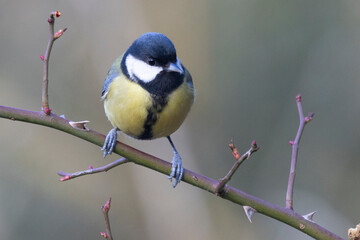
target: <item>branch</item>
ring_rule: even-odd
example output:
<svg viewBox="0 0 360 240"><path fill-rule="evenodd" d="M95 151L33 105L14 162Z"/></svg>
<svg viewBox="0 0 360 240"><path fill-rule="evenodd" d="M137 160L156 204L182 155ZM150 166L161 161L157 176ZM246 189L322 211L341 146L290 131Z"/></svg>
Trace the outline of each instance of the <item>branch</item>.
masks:
<svg viewBox="0 0 360 240"><path fill-rule="evenodd" d="M258 212L287 224L303 232L316 239L325 239L329 240L336 239L343 239L317 224L307 220L302 216L289 209L283 208L246 193L226 184L224 188L224 193L221 197L242 206L249 206L253 208ZM86 130L72 127L67 119L63 118L52 113L49 116L41 112L37 112L7 107L5 106L0 106L0 118L22 121L49 127L68 133L84 140L88 141L101 147L105 141L105 136L97 132L90 129ZM171 171L171 163L160 159L135 149L118 141L113 151L134 163L151 169L166 175L169 175ZM207 191L216 195L216 188L219 184L218 181L191 171L184 168L184 173L182 181Z"/></svg>
<svg viewBox="0 0 360 240"><path fill-rule="evenodd" d="M113 240L113 239L110 226L110 222L108 214L110 209L111 203L111 196L107 202L106 202L104 206L101 207L101 209L103 213L106 225L106 232L102 232L100 233L105 239L109 240Z"/></svg>
<svg viewBox="0 0 360 240"><path fill-rule="evenodd" d="M298 154L299 144L306 122L307 123L311 121L314 115L313 113L309 113L307 117L304 117L304 116L301 103L301 96L299 93L296 97L297 107L298 108L299 120L300 121L298 130L294 141L290 141L291 146L292 144L292 149L291 164L289 177L287 190L286 197L286 208L293 210L293 190L295 178L295 174L297 158Z"/></svg>
<svg viewBox="0 0 360 240"><path fill-rule="evenodd" d="M64 181L76 178L77 177L83 176L85 175L94 174L102 172L105 172L115 167L125 163L130 162L125 158L121 158L113 162L102 167L94 168L91 166L86 170L80 171L73 173L67 173L60 171L57 174L63 177L58 181Z"/></svg>
<svg viewBox="0 0 360 240"><path fill-rule="evenodd" d="M253 141L251 147L246 153L241 156L238 151L237 149L232 142L229 144L230 150L231 148L234 158L235 156L236 161L230 170L225 177L221 178L219 184L216 188L216 190L215 190L217 195L222 195L223 193L224 187L228 181L229 182L231 179L231 178L241 164L253 154L251 153L253 153L260 149L259 148L256 143L257 142Z"/></svg>
<svg viewBox="0 0 360 240"><path fill-rule="evenodd" d="M67 28L62 29L55 33L54 32L55 17L60 17L61 15L60 11L50 12L50 16L48 20L49 26L49 32L50 32L48 44L46 50L45 55L40 55L40 57L43 62L43 73L42 94L42 110L43 110L45 114L49 115L51 113L51 109L49 108L48 95L48 73L49 59L52 48L54 41L60 37L67 29Z"/></svg>

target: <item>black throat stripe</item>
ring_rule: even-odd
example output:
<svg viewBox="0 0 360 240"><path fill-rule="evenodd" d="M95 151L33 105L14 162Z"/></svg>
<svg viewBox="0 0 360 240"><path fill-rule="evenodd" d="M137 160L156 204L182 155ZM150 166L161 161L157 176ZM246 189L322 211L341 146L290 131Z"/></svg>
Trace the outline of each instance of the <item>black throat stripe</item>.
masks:
<svg viewBox="0 0 360 240"><path fill-rule="evenodd" d="M152 98L152 105L147 110L148 114L143 126L144 127L144 131L138 139L153 139L152 127L158 119L159 115L167 104L169 99L169 95L181 85L184 81L184 74L178 74L180 73L161 71L163 72L159 73L155 79L149 82L145 83L138 79L138 84L150 93Z"/></svg>
<svg viewBox="0 0 360 240"><path fill-rule="evenodd" d="M153 138L152 127L156 122L158 118L158 116L162 111L167 104L168 102L168 98L162 96L152 95L152 99L153 101L152 106L147 109L148 113L147 117L144 123L144 131L139 137L139 139L148 140Z"/></svg>

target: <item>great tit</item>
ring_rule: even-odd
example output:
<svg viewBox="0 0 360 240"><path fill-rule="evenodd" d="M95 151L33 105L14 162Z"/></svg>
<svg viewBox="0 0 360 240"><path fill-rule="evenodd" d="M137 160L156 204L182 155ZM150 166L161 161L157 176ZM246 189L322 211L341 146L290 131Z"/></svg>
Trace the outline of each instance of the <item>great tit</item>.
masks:
<svg viewBox="0 0 360 240"><path fill-rule="evenodd" d="M104 152L104 157L112 152L117 140L117 131L121 131L128 135L137 139L145 140L149 140L163 137L167 137L174 154L172 161L172 167L169 179L174 178L173 188L182 180L183 171L182 160L172 141L170 135L178 129L186 117L194 101L195 95L192 79L190 74L182 64L177 56L175 47L169 38L160 33L150 32L142 35L136 39L124 54L115 60L110 69L104 83L102 90L102 98L104 101L104 107L106 115L114 128L109 132L102 148Z"/></svg>

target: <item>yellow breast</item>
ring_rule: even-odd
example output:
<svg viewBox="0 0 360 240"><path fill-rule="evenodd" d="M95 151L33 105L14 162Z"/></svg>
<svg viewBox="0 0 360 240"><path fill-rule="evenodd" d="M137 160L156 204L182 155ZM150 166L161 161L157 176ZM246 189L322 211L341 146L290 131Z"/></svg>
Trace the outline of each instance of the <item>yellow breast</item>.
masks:
<svg viewBox="0 0 360 240"><path fill-rule="evenodd" d="M144 133L145 129L144 125L148 117L149 111L153 105L153 100L149 92L136 83L127 79L124 75L114 78L109 87L109 90L104 100L105 113L113 126L118 128L126 134L135 138L141 138ZM160 111L156 113L156 121L151 127L151 139L156 138L169 136L178 129L186 117L194 101L194 91L192 86L185 82L181 85L168 96L166 105Z"/></svg>
<svg viewBox="0 0 360 240"><path fill-rule="evenodd" d="M120 76L115 78L109 86L109 90L104 101L104 106L106 114L113 126L118 128L126 134L136 138L142 134L144 130L144 123L146 119L148 113L147 108L151 107L152 101L149 93L137 84L133 82L126 79L124 75Z"/></svg>
<svg viewBox="0 0 360 240"><path fill-rule="evenodd" d="M185 119L194 101L194 91L192 87L190 87L188 83L185 82L169 95L167 104L164 108L161 113L158 114L158 119L154 125L152 129L152 133L154 138L165 137L169 136L179 128Z"/></svg>

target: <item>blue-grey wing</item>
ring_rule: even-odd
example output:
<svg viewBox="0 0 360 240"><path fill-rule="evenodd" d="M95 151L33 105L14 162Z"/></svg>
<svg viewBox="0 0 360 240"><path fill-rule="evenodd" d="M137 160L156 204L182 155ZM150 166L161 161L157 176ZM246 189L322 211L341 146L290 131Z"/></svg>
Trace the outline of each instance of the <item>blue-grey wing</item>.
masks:
<svg viewBox="0 0 360 240"><path fill-rule="evenodd" d="M103 85L101 97L103 101L105 98L109 90L109 87L114 78L122 74L121 71L121 61L123 56L121 56L115 60L112 65L105 80Z"/></svg>
<svg viewBox="0 0 360 240"><path fill-rule="evenodd" d="M188 84L193 88L194 88L192 78L188 70L183 66L184 70L185 68L185 74L184 72L185 76L184 75L185 79L185 80L187 83Z"/></svg>

